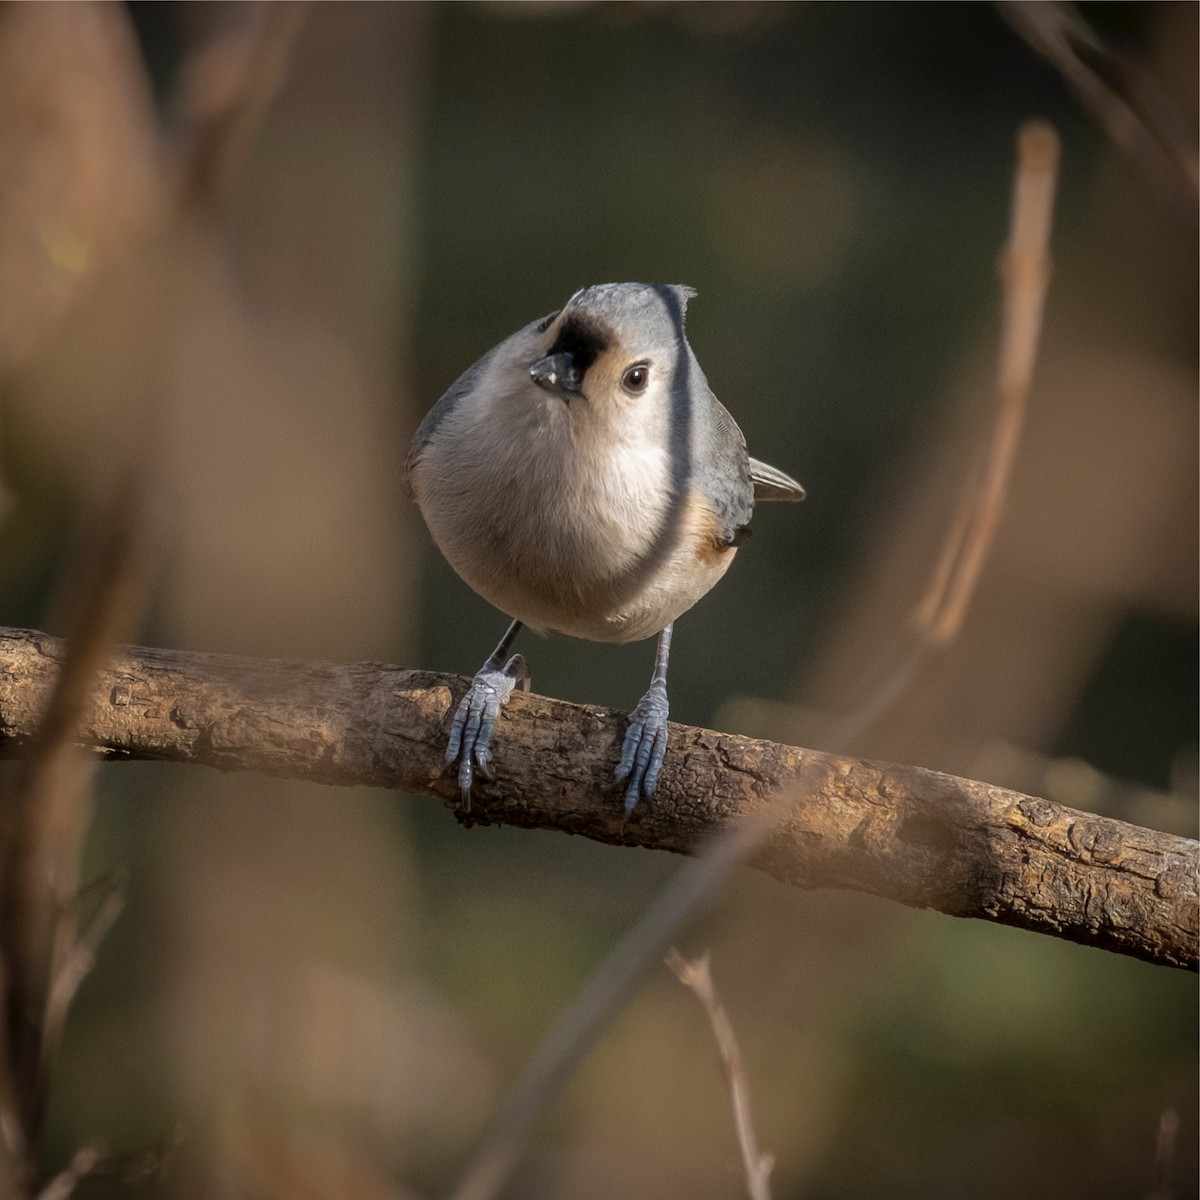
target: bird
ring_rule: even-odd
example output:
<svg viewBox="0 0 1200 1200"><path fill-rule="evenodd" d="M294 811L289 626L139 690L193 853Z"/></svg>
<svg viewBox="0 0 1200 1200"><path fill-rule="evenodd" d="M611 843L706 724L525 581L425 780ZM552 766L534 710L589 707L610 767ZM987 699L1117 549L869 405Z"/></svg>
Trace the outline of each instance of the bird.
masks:
<svg viewBox="0 0 1200 1200"><path fill-rule="evenodd" d="M641 800L655 794L667 746L667 666L674 623L720 580L749 535L753 504L759 500L802 501L806 490L786 473L749 456L743 433L712 392L685 334L685 313L695 290L681 285L611 283L582 287L560 308L522 327L473 364L430 409L414 435L405 463L406 484L444 558L469 587L511 620L508 631L475 676L453 715L445 758L447 769L455 765L462 804L468 810L475 775L493 780L492 747L497 717L518 684L528 691L531 676L523 654L509 654L522 627L605 643L625 643L658 637L651 685L631 712L613 785L624 792L623 829Z"/></svg>

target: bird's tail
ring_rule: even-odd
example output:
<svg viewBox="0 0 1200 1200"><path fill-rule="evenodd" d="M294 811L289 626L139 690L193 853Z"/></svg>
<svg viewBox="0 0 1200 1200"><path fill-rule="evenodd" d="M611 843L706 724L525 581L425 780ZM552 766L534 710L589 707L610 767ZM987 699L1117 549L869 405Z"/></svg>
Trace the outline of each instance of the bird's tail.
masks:
<svg viewBox="0 0 1200 1200"><path fill-rule="evenodd" d="M753 483L755 501L765 500L796 501L804 500L806 494L805 488L781 470L751 457L749 461L751 478Z"/></svg>

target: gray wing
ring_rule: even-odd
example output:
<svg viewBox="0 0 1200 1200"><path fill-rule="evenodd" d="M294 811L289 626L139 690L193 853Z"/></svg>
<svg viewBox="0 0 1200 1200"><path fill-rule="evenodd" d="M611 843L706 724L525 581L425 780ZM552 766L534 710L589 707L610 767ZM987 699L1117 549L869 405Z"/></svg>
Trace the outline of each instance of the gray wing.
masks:
<svg viewBox="0 0 1200 1200"><path fill-rule="evenodd" d="M409 496L413 496L412 474L424 451L434 437L439 426L464 396L472 391L483 374L487 366L500 347L496 346L459 377L427 413L418 427L410 445L404 464L404 483Z"/></svg>
<svg viewBox="0 0 1200 1200"><path fill-rule="evenodd" d="M697 422L691 483L709 502L722 528L726 545L738 545L749 536L754 496L749 459L743 435L733 418L709 390L705 420Z"/></svg>
<svg viewBox="0 0 1200 1200"><path fill-rule="evenodd" d="M748 462L752 481L755 501L766 500L799 501L804 499L806 494L804 487L779 469L751 457Z"/></svg>

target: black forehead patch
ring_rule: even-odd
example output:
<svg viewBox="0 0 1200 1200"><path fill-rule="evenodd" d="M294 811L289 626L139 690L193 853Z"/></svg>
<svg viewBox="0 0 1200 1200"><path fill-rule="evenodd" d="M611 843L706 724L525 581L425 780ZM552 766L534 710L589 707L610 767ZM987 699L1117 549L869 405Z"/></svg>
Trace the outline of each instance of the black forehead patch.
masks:
<svg viewBox="0 0 1200 1200"><path fill-rule="evenodd" d="M571 355L577 369L582 374L586 373L596 358L613 344L613 332L605 323L590 315L572 312L568 314L560 326L554 343L550 349L549 354L565 353Z"/></svg>

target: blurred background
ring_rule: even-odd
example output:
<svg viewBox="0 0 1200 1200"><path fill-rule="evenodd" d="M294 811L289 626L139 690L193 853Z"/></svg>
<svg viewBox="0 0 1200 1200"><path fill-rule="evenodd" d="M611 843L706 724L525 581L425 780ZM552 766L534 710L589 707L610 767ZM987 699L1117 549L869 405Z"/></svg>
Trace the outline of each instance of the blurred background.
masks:
<svg viewBox="0 0 1200 1200"><path fill-rule="evenodd" d="M319 5L282 19L277 91L208 190L194 169L244 67L249 6L9 4L0 9L0 623L53 631L89 514L132 449L150 444L160 551L138 642L184 649L306 659L375 659L471 675L506 626L438 557L399 479L408 438L427 407L491 345L587 283L632 279L693 285L688 335L711 383L758 453L808 486L805 505L764 507L734 570L675 630L671 695L675 720L818 747L835 721L869 695L928 578L990 411L1015 134L1029 116L1052 120L1064 143L1052 282L1030 410L1003 523L961 638L855 752L965 774L1156 828L1197 835L1197 242L1194 198L1124 155L994 6L754 3ZM81 877L122 870L128 903L77 1000L53 1083L43 1166L52 1172L88 1137L133 1152L184 1131L170 1170L143 1195L377 1197L446 1193L507 1081L678 862L547 833L460 826L435 801L148 763L101 769ZM801 893L743 870L683 948L712 948L714 975L743 1044L761 1145L776 1155L775 1197L1147 1197L1155 1185L1155 1136L1164 1112L1181 1122L1163 1196L1197 1196L1196 977L981 922L963 922L851 893ZM702 1010L664 967L653 974L540 1124L508 1194L515 1197L729 1197L743 1190L726 1092ZM1083 4L1082 16L1175 104L1195 145L1197 6L1192 3ZM646 688L653 643L615 648L531 636L525 650L539 692L628 710ZM126 1194L123 1181L89 1180L80 1195Z"/></svg>

